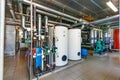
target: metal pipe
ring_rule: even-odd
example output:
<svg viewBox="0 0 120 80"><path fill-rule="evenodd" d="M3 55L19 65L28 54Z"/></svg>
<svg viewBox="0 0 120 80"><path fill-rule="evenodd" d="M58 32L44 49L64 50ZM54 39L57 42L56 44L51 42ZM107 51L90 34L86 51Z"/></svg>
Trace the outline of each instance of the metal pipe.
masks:
<svg viewBox="0 0 120 80"><path fill-rule="evenodd" d="M15 12L15 14L20 15L26 16L29 17L31 16L27 14L18 13L20 12Z"/></svg>
<svg viewBox="0 0 120 80"><path fill-rule="evenodd" d="M104 25L109 25L113 24L120 22L118 21L110 21L112 22L108 22L101 24ZM119 24L115 24L117 25Z"/></svg>
<svg viewBox="0 0 120 80"><path fill-rule="evenodd" d="M9 21L5 21L6 24L15 25L17 25L22 26L20 22ZM25 26L30 26L30 24L25 24Z"/></svg>
<svg viewBox="0 0 120 80"><path fill-rule="evenodd" d="M38 38L40 42L40 38L41 32L40 34L41 30L41 15L38 15L38 33L39 37Z"/></svg>
<svg viewBox="0 0 120 80"><path fill-rule="evenodd" d="M0 69L0 80L3 80L3 76L4 68L3 69L4 65L4 32L5 28L4 30L5 26L5 4L6 0L0 0L0 13L1 11L0 16L0 66L1 64Z"/></svg>
<svg viewBox="0 0 120 80"><path fill-rule="evenodd" d="M30 0L30 17L31 25L30 23L31 29L31 40L30 49L31 47L30 57L29 62L30 60L29 73L29 80L32 80L33 70L32 64L33 66L32 62L33 64L33 59L32 54L33 56L33 49L32 51L33 47L33 7L32 0Z"/></svg>
<svg viewBox="0 0 120 80"><path fill-rule="evenodd" d="M38 10L35 10L39 13L52 17L56 18L60 18L62 16L58 16L44 11L36 9ZM62 17L61 19L65 20L66 21L73 22L71 23L76 23L76 21L74 20L69 19Z"/></svg>
<svg viewBox="0 0 120 80"><path fill-rule="evenodd" d="M113 26L111 27L110 28L110 29L119 28L119 26Z"/></svg>
<svg viewBox="0 0 120 80"><path fill-rule="evenodd" d="M103 22L107 21L118 18L120 15L118 15L120 14L116 15L106 18L94 21L90 22L92 24L96 24L105 23Z"/></svg>
<svg viewBox="0 0 120 80"><path fill-rule="evenodd" d="M7 4L9 8L9 10L14 20L16 20L16 19L12 6L12 2L9 0L7 0Z"/></svg>
<svg viewBox="0 0 120 80"><path fill-rule="evenodd" d="M59 15L70 18L71 19L76 20L80 22L82 21L86 22L88 22L82 19L77 18L69 15L55 10L44 6L33 2L31 4L34 5L40 9L44 9L46 11L52 12ZM25 0L22 1L25 3L30 4L30 2L31 1Z"/></svg>
<svg viewBox="0 0 120 80"><path fill-rule="evenodd" d="M57 24L66 26L70 27L70 25L68 24L57 22L49 20L48 23Z"/></svg>
<svg viewBox="0 0 120 80"><path fill-rule="evenodd" d="M48 18L49 17L45 16L45 29L47 33L48 31Z"/></svg>
<svg viewBox="0 0 120 80"><path fill-rule="evenodd" d="M27 30L27 27L25 27L26 21L25 20L25 16L22 16L22 27Z"/></svg>

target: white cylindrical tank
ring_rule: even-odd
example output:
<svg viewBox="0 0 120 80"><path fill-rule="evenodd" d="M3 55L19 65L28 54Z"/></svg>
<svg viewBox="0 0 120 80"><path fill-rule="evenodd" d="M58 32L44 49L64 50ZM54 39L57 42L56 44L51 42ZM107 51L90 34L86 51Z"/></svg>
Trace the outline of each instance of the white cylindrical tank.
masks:
<svg viewBox="0 0 120 80"><path fill-rule="evenodd" d="M80 60L81 58L81 30L79 29L69 29L68 34L69 38L68 36L68 46L69 44L68 48L69 46L68 51L68 58L71 60Z"/></svg>
<svg viewBox="0 0 120 80"><path fill-rule="evenodd" d="M63 26L56 26L55 31L55 36L56 40L55 44L58 49L57 53L56 54L56 66L63 66L67 64L68 62L68 28L67 28Z"/></svg>

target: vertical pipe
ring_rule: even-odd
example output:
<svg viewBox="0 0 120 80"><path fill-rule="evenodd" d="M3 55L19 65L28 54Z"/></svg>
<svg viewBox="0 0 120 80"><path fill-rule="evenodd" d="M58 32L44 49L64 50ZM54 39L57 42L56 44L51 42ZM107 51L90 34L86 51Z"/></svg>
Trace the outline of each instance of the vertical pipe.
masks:
<svg viewBox="0 0 120 80"><path fill-rule="evenodd" d="M38 36L39 42L40 40L41 32L40 34L41 28L41 15L38 15L38 22L39 20L38 25L38 32L39 38Z"/></svg>
<svg viewBox="0 0 120 80"><path fill-rule="evenodd" d="M4 59L4 28L5 24L4 24L5 22L4 18L5 20L5 0L0 0L0 13L1 11L0 16L0 66L1 64L0 71L0 80L3 80L3 73L4 69L3 71Z"/></svg>
<svg viewBox="0 0 120 80"><path fill-rule="evenodd" d="M55 27L54 25L53 34L53 46L56 47L55 42ZM55 68L56 64L55 63L56 59L55 61L55 53L53 53L53 68Z"/></svg>
<svg viewBox="0 0 120 80"><path fill-rule="evenodd" d="M37 37L38 33L37 29L38 31L37 27L38 28L36 25L36 6L34 4L34 8L33 11L34 9L33 14L33 20L34 18L33 22L34 20L33 27L34 27L33 30L34 28L33 32L34 30L33 34L36 39L36 41L34 41L34 46L35 48L38 47L38 42L39 42Z"/></svg>
<svg viewBox="0 0 120 80"><path fill-rule="evenodd" d="M120 27L120 4L119 5L119 29ZM120 38L120 34L119 32L119 36ZM119 2L120 3L120 0L118 0Z"/></svg>
<svg viewBox="0 0 120 80"><path fill-rule="evenodd" d="M32 56L32 52L33 44L32 46L33 42L33 38L32 40L33 36L33 9L32 0L31 0L30 9L31 10L30 14L30 18L31 24L30 22L31 28L31 44L30 48L31 46L30 59L30 63L29 76L29 80L32 80L32 70L33 72L32 67L32 59L33 61Z"/></svg>
<svg viewBox="0 0 120 80"><path fill-rule="evenodd" d="M120 28L120 0L118 0L119 2L119 30ZM120 37L120 31L119 33L119 39ZM119 43L120 43L120 42L119 41ZM120 51L119 52L120 54Z"/></svg>
<svg viewBox="0 0 120 80"><path fill-rule="evenodd" d="M48 34L48 18L49 17L45 16L45 25L46 31Z"/></svg>
<svg viewBox="0 0 120 80"><path fill-rule="evenodd" d="M48 43L49 45L49 41L48 28L48 18L49 17L45 16L45 31L46 35L45 33L46 39L46 48L47 46L49 50ZM50 68L49 63L49 58L50 56L47 52L46 57L46 70L49 70L49 66Z"/></svg>

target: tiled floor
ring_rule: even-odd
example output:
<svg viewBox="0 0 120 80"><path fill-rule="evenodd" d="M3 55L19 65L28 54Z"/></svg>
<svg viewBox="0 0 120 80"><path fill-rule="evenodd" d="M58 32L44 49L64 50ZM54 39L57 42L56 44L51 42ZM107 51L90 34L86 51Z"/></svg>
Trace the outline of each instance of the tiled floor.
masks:
<svg viewBox="0 0 120 80"><path fill-rule="evenodd" d="M4 80L28 80L28 71L25 59L25 54L22 50L22 52L18 52L18 54L14 57L10 57L6 56L4 60Z"/></svg>
<svg viewBox="0 0 120 80"><path fill-rule="evenodd" d="M93 56L89 56L86 60L79 64L73 66L69 68L59 72L52 74L41 79L39 80L120 80L120 54L116 53L110 53L105 57L101 57L103 58ZM26 63L24 59L23 60L24 56L22 52L19 57L6 57L5 60L4 76L4 80L28 80L28 76Z"/></svg>
<svg viewBox="0 0 120 80"><path fill-rule="evenodd" d="M40 80L120 80L120 54L112 53L113 54L108 54L108 56L106 57L101 58L99 57L94 57L92 56L88 57L88 59L83 62L79 64L74 66L62 71L58 72L55 74L53 74L49 76L43 78Z"/></svg>

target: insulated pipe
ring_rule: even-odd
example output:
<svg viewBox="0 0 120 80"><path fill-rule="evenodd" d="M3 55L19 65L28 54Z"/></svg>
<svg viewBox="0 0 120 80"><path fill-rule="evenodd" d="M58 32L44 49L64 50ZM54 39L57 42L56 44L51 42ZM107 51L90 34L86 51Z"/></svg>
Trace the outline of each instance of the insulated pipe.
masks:
<svg viewBox="0 0 120 80"><path fill-rule="evenodd" d="M48 16L56 18L60 18L62 16L58 16L44 11L36 9L38 10L35 10L39 13L44 14ZM73 22L71 23L76 23L76 21L74 20L68 19L63 17L60 19L62 19L66 21Z"/></svg>
<svg viewBox="0 0 120 80"><path fill-rule="evenodd" d="M9 21L5 21L6 24L14 25L18 25L21 26L21 23L19 22ZM30 24L25 24L26 26L30 26Z"/></svg>
<svg viewBox="0 0 120 80"><path fill-rule="evenodd" d="M92 24L99 24L109 20L115 19L119 17L120 15L118 15L120 14L116 15L106 18L94 21L90 22Z"/></svg>
<svg viewBox="0 0 120 80"><path fill-rule="evenodd" d="M27 27L25 27L26 21L25 20L25 16L22 16L22 27L27 30Z"/></svg>
<svg viewBox="0 0 120 80"><path fill-rule="evenodd" d="M52 12L59 15L70 18L71 19L76 20L80 22L82 21L86 22L88 22L82 19L77 18L69 15L55 10L44 6L33 2L31 4L34 5L39 8L47 11ZM31 1L25 0L22 1L25 3L30 4L30 2Z"/></svg>
<svg viewBox="0 0 120 80"><path fill-rule="evenodd" d="M48 31L48 18L49 17L45 16L45 27L47 33Z"/></svg>
<svg viewBox="0 0 120 80"><path fill-rule="evenodd" d="M12 6L12 2L9 0L7 0L7 4L10 10L10 12L14 20L16 20L16 19Z"/></svg>
<svg viewBox="0 0 120 80"><path fill-rule="evenodd" d="M68 24L58 22L49 20L48 23L57 24L66 26L70 27L70 25Z"/></svg>
<svg viewBox="0 0 120 80"><path fill-rule="evenodd" d="M38 15L38 32L39 38L38 36L39 42L40 40L41 32L40 34L41 30L41 15Z"/></svg>

